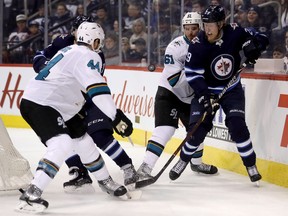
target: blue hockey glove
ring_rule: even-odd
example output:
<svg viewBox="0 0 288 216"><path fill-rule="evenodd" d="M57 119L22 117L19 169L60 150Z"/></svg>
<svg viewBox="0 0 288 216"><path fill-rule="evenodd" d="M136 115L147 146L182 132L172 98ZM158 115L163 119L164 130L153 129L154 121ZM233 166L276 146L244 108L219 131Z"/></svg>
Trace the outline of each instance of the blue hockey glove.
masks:
<svg viewBox="0 0 288 216"><path fill-rule="evenodd" d="M242 48L245 56L248 59L245 61L251 64L255 64L257 59L260 57L261 53L261 49L259 48L259 44L257 40L252 38L251 38L243 44Z"/></svg>
<svg viewBox="0 0 288 216"><path fill-rule="evenodd" d="M112 123L113 127L115 131L115 132L123 137L128 137L132 134L133 130L133 125L129 118L119 109L117 109L117 111L115 119Z"/></svg>
<svg viewBox="0 0 288 216"><path fill-rule="evenodd" d="M206 113L208 114L212 114L213 108L212 110L212 106L209 95L202 95L198 100L199 104L203 105L204 109L204 111L208 112Z"/></svg>
<svg viewBox="0 0 288 216"><path fill-rule="evenodd" d="M214 115L220 107L219 103L212 102L215 100L210 100L212 105L212 115Z"/></svg>

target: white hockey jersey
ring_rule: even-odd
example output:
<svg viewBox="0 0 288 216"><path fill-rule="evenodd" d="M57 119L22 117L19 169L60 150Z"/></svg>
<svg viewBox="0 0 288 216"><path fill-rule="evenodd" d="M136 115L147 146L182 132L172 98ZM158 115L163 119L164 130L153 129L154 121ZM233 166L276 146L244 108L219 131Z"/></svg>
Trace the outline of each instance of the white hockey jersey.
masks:
<svg viewBox="0 0 288 216"><path fill-rule="evenodd" d="M109 117L114 120L116 113L116 107L111 96L110 90L104 78L99 74L102 67L102 61L99 55L85 46L72 45L59 50L45 68L41 70L37 76L31 80L24 91L23 98L34 102L38 104L50 106L58 111L62 116L65 121L67 121L80 111L85 101L81 91L86 93L93 98L93 102Z"/></svg>
<svg viewBox="0 0 288 216"><path fill-rule="evenodd" d="M193 90L188 83L186 79L184 68L185 61L188 50L189 43L188 39L184 36L179 36L169 43L166 49L165 54L164 64L164 68L161 74L159 85L169 90L175 94L182 102L190 104L192 97L194 91Z"/></svg>

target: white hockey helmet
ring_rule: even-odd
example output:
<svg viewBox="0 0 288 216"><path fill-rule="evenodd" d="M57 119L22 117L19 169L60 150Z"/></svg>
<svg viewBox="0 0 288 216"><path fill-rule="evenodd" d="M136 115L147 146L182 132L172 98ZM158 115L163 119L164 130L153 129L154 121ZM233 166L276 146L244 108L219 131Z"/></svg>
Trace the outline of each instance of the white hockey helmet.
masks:
<svg viewBox="0 0 288 216"><path fill-rule="evenodd" d="M183 29L184 25L194 24L198 24L201 30L202 29L203 29L202 21L201 16L201 14L197 12L187 12L184 16L182 20L182 27Z"/></svg>
<svg viewBox="0 0 288 216"><path fill-rule="evenodd" d="M91 45L93 50L94 51L98 52L103 46L104 44L104 40L105 36L104 32L102 28L99 24L91 22L84 22L79 25L77 32L77 42L82 42ZM100 45L96 48L94 46L94 42L96 39L100 39L99 40Z"/></svg>

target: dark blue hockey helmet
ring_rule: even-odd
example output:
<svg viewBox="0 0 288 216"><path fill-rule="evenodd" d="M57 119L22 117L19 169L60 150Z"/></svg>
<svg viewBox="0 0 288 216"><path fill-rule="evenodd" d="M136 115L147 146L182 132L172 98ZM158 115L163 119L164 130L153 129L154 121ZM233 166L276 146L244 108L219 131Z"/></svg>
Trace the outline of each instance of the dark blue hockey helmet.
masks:
<svg viewBox="0 0 288 216"><path fill-rule="evenodd" d="M81 23L82 23L86 21L89 22L95 22L95 21L92 17L83 15L80 15L76 17L73 22L72 27L72 31L77 30Z"/></svg>
<svg viewBox="0 0 288 216"><path fill-rule="evenodd" d="M225 20L225 10L222 6L218 5L210 5L209 7L204 10L201 16L202 16L202 22L205 23L212 23L221 21Z"/></svg>

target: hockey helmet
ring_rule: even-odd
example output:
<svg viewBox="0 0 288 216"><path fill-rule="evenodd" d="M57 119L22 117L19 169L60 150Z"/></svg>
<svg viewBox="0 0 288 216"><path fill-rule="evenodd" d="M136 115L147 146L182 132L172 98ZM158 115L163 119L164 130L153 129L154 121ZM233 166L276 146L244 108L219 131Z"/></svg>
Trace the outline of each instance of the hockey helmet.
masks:
<svg viewBox="0 0 288 216"><path fill-rule="evenodd" d="M76 17L73 22L72 27L72 31L75 31L80 25L82 23L86 21L87 22L95 22L95 19L94 21L93 17L82 15L80 15Z"/></svg>
<svg viewBox="0 0 288 216"><path fill-rule="evenodd" d="M219 5L209 5L208 8L203 11L202 16L202 22L205 23L210 23L219 22L225 20L225 11L223 7Z"/></svg>
<svg viewBox="0 0 288 216"><path fill-rule="evenodd" d="M99 24L90 22L84 22L78 27L77 34L77 42L81 42L92 46L92 49L97 52L103 47L105 35L103 30L101 26ZM100 45L95 49L93 46L94 42L96 39L100 39L99 40Z"/></svg>
<svg viewBox="0 0 288 216"><path fill-rule="evenodd" d="M187 13L186 13L182 19L182 28L185 25L194 24L198 24L201 29L202 29L202 25L201 14L200 14L197 12L189 12Z"/></svg>

